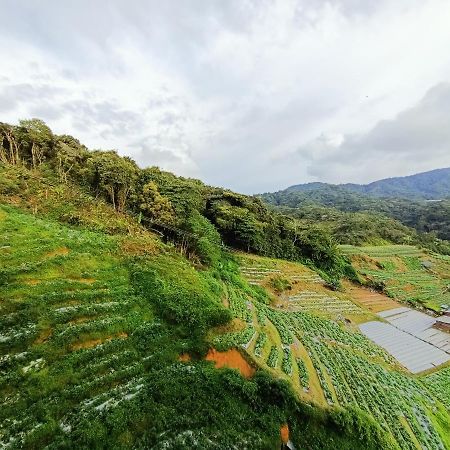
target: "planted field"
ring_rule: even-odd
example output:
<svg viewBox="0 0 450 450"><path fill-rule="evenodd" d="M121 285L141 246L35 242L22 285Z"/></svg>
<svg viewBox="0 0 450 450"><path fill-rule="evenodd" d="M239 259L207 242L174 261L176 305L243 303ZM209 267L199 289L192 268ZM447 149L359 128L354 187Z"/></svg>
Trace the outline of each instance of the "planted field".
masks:
<svg viewBox="0 0 450 450"><path fill-rule="evenodd" d="M419 447L430 449L443 449L448 445L447 432L450 427L450 417L440 396L447 394L448 378L443 370L426 378L427 387L419 380L408 374L389 353L366 337L356 327L342 319L346 312L356 314L360 311L369 315L366 309L386 311L380 314L389 314L399 304L379 294L370 296L371 292L362 288L356 305L341 294L337 297L318 291L317 286L310 281L280 293L271 291L269 283L263 283L276 298L271 305L265 305L256 300L252 300L255 310L265 318L265 326L257 325L259 335L255 338L255 346L248 346L248 352L258 364L270 369L280 377L288 379L304 399L330 406L357 407L367 412L398 444L401 449L412 449ZM277 276L287 279L292 273L292 266L288 272L275 263L270 266L272 270L278 268ZM403 252L409 259L416 250L407 247ZM411 358L416 358L418 352L410 345ZM353 288L346 285L346 293L351 296ZM252 334L254 330L250 326L244 333ZM261 264L269 265L262 257ZM380 322L373 322L388 326Z"/></svg>
<svg viewBox="0 0 450 450"><path fill-rule="evenodd" d="M424 383L433 394L444 404L450 412L450 367L446 367L437 372L424 377L422 379Z"/></svg>
<svg viewBox="0 0 450 450"><path fill-rule="evenodd" d="M305 290L298 294L294 295L288 297L289 305L289 310L308 311L314 311L322 313L343 314L364 314L360 307L356 305L348 299L343 299L336 297L313 291L309 291Z"/></svg>
<svg viewBox="0 0 450 450"><path fill-rule="evenodd" d="M137 323L144 323L152 317L148 310L136 315L141 308L141 301L133 293L128 282L128 274L115 255L118 245L113 239L100 235L68 229L9 211L2 210L0 225L0 262L2 281L0 303L0 374L1 378L0 399L0 441L7 447L20 447L38 438L49 425L39 418L43 409L58 419L56 423L62 433L70 433L80 421L99 416L125 402L129 402L138 395L143 386L142 379L146 364L145 355L138 352L130 342L130 332ZM64 403L64 412L58 413Z"/></svg>
<svg viewBox="0 0 450 450"><path fill-rule="evenodd" d="M359 305L352 300L351 296L345 293L332 291L327 287L325 281L314 271L302 265L280 260L244 255L240 255L241 261L241 271L251 284L257 284L271 293L276 300L276 305L279 309L291 311L307 311L327 315L333 318L340 316L350 317L368 315L367 310L363 310ZM255 283L255 274L258 274L258 283Z"/></svg>
<svg viewBox="0 0 450 450"><path fill-rule="evenodd" d="M348 283L345 283L345 290L348 295L359 305L364 308L374 313L379 313L377 312L393 309L398 307L399 303L386 296L375 291Z"/></svg>
<svg viewBox="0 0 450 450"><path fill-rule="evenodd" d="M443 304L450 304L450 292L448 288L450 277L450 263L445 257L434 254L425 253L417 248L410 246L398 246L363 247L341 246L342 251L352 257L353 263L363 277L376 283L384 285L385 292L390 296L401 301L409 303L415 306L423 306L439 312Z"/></svg>

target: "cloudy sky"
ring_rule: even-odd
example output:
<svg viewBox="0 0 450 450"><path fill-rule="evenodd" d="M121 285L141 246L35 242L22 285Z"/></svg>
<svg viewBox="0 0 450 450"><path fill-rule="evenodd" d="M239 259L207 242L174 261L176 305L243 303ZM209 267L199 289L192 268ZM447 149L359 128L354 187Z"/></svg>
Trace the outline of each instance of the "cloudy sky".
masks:
<svg viewBox="0 0 450 450"><path fill-rule="evenodd" d="M197 177L211 184L249 193L271 191L307 181L366 182L385 177L450 166L450 0L163 0L0 0L0 121L15 123L21 118L40 117L57 133L73 134L90 148L117 149L120 154L131 155L141 166L156 165L181 175Z"/></svg>

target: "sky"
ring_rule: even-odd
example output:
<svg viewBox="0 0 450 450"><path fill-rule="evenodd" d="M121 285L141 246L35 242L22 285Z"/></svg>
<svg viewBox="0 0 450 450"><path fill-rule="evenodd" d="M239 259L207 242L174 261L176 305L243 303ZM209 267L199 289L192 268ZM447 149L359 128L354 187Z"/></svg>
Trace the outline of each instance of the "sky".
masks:
<svg viewBox="0 0 450 450"><path fill-rule="evenodd" d="M39 117L58 134L72 134L91 149L116 149L120 154L132 156L142 167L155 165L183 176L199 178L207 183L251 194L278 190L294 184L314 181L366 183L386 177L407 175L450 165L450 0L439 0L103 0L0 0L0 122L16 123L23 118Z"/></svg>

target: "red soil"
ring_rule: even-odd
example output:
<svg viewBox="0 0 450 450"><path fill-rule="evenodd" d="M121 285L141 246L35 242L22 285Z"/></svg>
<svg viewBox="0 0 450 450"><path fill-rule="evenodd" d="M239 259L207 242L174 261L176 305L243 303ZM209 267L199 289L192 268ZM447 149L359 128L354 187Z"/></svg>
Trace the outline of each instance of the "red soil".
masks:
<svg viewBox="0 0 450 450"><path fill-rule="evenodd" d="M285 424L281 426L280 431L281 439L283 444L287 444L289 440L289 429L287 424Z"/></svg>
<svg viewBox="0 0 450 450"><path fill-rule="evenodd" d="M253 376L255 372L255 370L245 359L239 351L235 349L231 349L224 352L220 352L214 349L210 349L208 353L205 358L206 360L215 362L215 367L218 368L226 367L239 370L242 376L249 378Z"/></svg>

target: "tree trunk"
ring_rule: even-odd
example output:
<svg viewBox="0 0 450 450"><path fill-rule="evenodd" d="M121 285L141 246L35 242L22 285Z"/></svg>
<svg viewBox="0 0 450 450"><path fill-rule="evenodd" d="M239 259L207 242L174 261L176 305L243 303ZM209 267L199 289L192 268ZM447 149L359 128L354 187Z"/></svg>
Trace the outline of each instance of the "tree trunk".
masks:
<svg viewBox="0 0 450 450"><path fill-rule="evenodd" d="M33 141L31 150L32 160L32 166L34 170L36 167L36 153L35 144Z"/></svg>

